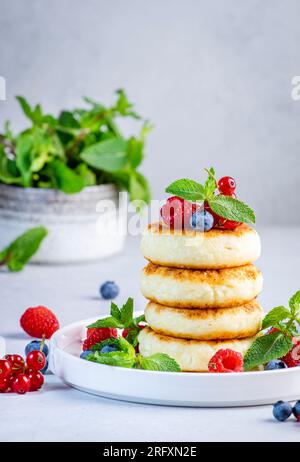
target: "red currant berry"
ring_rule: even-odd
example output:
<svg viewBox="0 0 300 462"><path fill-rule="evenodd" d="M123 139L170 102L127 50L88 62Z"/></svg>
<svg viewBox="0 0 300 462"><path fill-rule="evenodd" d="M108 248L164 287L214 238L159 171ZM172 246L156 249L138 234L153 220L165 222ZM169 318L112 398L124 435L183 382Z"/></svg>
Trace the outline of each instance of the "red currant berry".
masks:
<svg viewBox="0 0 300 462"><path fill-rule="evenodd" d="M168 198L166 203L161 207L160 214L164 223L170 227L170 229L182 229L188 227L190 218L193 212L196 211L196 205L182 199L176 196L171 196L173 197Z"/></svg>
<svg viewBox="0 0 300 462"><path fill-rule="evenodd" d="M34 350L27 355L26 360L27 366L32 370L37 371L42 370L45 366L46 362L46 358L43 352L42 352L38 350Z"/></svg>
<svg viewBox="0 0 300 462"><path fill-rule="evenodd" d="M11 365L9 361L5 359L1 359L3 360L0 360L0 381L7 378L11 375L12 371L12 369Z"/></svg>
<svg viewBox="0 0 300 462"><path fill-rule="evenodd" d="M38 371L34 371L30 370L26 375L30 380L30 391L36 391L40 389L43 386L44 382L44 377L42 373Z"/></svg>
<svg viewBox="0 0 300 462"><path fill-rule="evenodd" d="M20 374L16 376L15 376L11 383L12 390L16 393L20 394L24 394L28 392L30 389L30 379L24 374Z"/></svg>
<svg viewBox="0 0 300 462"><path fill-rule="evenodd" d="M19 355L15 354L13 355L9 354L4 357L10 364L12 369L12 374L20 373L24 368L25 364L24 359Z"/></svg>
<svg viewBox="0 0 300 462"><path fill-rule="evenodd" d="M228 220L224 218L220 218L219 220L218 227L222 228L223 229L230 230L234 230L235 229L242 224L242 223L231 220Z"/></svg>
<svg viewBox="0 0 300 462"><path fill-rule="evenodd" d="M3 393L9 390L10 386L10 382L9 378L5 378L0 381L0 393Z"/></svg>
<svg viewBox="0 0 300 462"><path fill-rule="evenodd" d="M230 195L234 192L236 188L236 184L235 180L232 177L226 176L220 179L218 183L218 188L220 192L224 195Z"/></svg>

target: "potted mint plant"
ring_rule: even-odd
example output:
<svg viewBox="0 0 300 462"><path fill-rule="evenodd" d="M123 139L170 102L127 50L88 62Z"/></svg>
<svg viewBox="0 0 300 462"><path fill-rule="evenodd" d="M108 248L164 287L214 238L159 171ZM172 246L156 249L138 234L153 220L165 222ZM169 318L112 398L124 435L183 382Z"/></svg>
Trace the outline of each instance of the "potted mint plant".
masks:
<svg viewBox="0 0 300 462"><path fill-rule="evenodd" d="M0 264L7 263L13 252L10 242L32 227L41 230L32 234L31 239L38 235L38 240L32 243L32 249L38 250L33 259L37 262L49 263L81 261L100 258L119 251L122 247L125 233L120 232L124 226L124 217L120 211L119 190L128 192L130 200L141 200L148 203L150 199L150 191L147 179L138 171L144 156L145 138L150 128L149 124L136 113L123 90L118 90L115 103L108 107L88 98L84 98L84 106L73 110L63 110L57 117L43 112L39 104L33 107L22 97L17 98L24 113L30 123L28 128L20 133L14 133L9 122L5 123L3 131L0 135L0 252ZM118 125L119 118L130 118L139 123L139 134L127 137L123 135ZM112 207L100 207L103 201ZM19 237L18 245L20 250L23 241ZM23 262L19 263L14 266L19 269Z"/></svg>

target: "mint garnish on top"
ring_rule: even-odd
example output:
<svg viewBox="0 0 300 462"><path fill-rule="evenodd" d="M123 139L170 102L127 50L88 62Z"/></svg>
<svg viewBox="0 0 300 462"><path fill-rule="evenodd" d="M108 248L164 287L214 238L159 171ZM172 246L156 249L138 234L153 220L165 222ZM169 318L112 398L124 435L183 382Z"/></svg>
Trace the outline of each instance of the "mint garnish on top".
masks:
<svg viewBox="0 0 300 462"><path fill-rule="evenodd" d="M271 327L278 329L271 333L259 337L254 341L244 358L244 369L248 371L260 365L265 364L270 361L285 356L294 346L292 339L298 332L298 326L300 326L300 290L293 295L289 301L289 307L280 306L273 309L265 316L261 327L264 329Z"/></svg>
<svg viewBox="0 0 300 462"><path fill-rule="evenodd" d="M250 223L255 223L255 215L252 209L247 205L234 197L221 194L215 195L215 192L217 188L217 182L215 178L215 170L211 168L207 170L208 176L206 183L202 184L190 179L180 179L173 182L166 188L166 192L179 197L185 200L193 202L206 202L214 213L228 220L232 220L237 222Z"/></svg>

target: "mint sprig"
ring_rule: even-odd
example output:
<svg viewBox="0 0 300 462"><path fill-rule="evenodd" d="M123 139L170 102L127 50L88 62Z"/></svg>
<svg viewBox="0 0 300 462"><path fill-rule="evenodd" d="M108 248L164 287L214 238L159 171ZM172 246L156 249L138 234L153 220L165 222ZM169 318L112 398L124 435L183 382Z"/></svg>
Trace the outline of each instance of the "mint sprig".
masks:
<svg viewBox="0 0 300 462"><path fill-rule="evenodd" d="M211 209L217 214L226 219L246 223L255 223L255 215L252 209L247 205L241 201L230 196L226 196L221 194L215 195L217 184L215 177L215 170L211 168L207 170L208 177L204 185L192 180L186 178L177 180L169 185L165 190L167 193L175 195L187 201L200 202L207 202Z"/></svg>
<svg viewBox="0 0 300 462"><path fill-rule="evenodd" d="M9 245L5 249L0 252L0 265L6 265L10 271L14 272L21 271L23 268L29 261L39 248L43 240L48 233L46 228L41 226L39 227L31 228L17 238Z"/></svg>
<svg viewBox="0 0 300 462"><path fill-rule="evenodd" d="M141 329L138 323L145 322L145 318L144 315L134 318L133 313L134 303L132 298L128 298L125 304L120 308L114 303L111 303L110 316L108 317L97 320L96 322L88 326L88 328L112 328L129 329L127 337L128 342L135 347L138 343L137 337Z"/></svg>
<svg viewBox="0 0 300 462"><path fill-rule="evenodd" d="M91 347L92 353L85 358L90 361L113 366L129 368L140 368L146 370L174 372L180 372L180 367L174 359L165 354L158 353L148 357L145 357L140 354L136 354L133 346L125 339L121 337L117 338L111 338L101 342ZM118 351L114 351L107 353L101 353L102 348L108 345L118 347Z"/></svg>
<svg viewBox="0 0 300 462"><path fill-rule="evenodd" d="M287 354L293 347L292 337L297 335L300 324L300 291L298 291L289 299L289 307L279 306L272 309L264 318L262 324L262 329L264 330L271 327L278 329L278 331L273 333L264 335L257 338L253 343L245 355L244 360L244 370L251 370L259 365L263 365L270 361L281 357Z"/></svg>

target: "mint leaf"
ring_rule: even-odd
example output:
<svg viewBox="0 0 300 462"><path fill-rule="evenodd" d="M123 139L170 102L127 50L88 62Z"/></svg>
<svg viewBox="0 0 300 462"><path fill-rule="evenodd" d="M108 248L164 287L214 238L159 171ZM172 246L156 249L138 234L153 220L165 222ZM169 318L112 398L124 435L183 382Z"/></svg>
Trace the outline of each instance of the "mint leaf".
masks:
<svg viewBox="0 0 300 462"><path fill-rule="evenodd" d="M217 186L215 178L215 170L211 167L210 169L206 170L208 174L208 177L206 181L204 186L205 196L207 198L213 195Z"/></svg>
<svg viewBox="0 0 300 462"><path fill-rule="evenodd" d="M40 247L41 243L47 234L46 228L42 227L35 227L37 228L32 228L20 236L15 240L7 247L0 253L0 264L6 264L10 271L14 271L14 272L22 270L23 268Z"/></svg>
<svg viewBox="0 0 300 462"><path fill-rule="evenodd" d="M131 201L138 200L146 202L148 204L150 201L151 197L151 193L149 184L146 178L140 173L136 171L131 171L131 172L129 176L129 191L130 199Z"/></svg>
<svg viewBox="0 0 300 462"><path fill-rule="evenodd" d="M80 157L83 160L89 165L97 169L102 170L108 172L115 172L120 170L124 168L127 162L127 145L126 141L122 138L115 138L99 142L85 149L81 152Z"/></svg>
<svg viewBox="0 0 300 462"><path fill-rule="evenodd" d="M136 361L136 357L134 348L126 340L121 337L117 338L110 338L91 347L91 350L96 352L95 353L87 356L86 359L90 361L113 366L121 367L130 368L134 367ZM101 353L101 349L107 345L115 345L119 350L114 352L106 353Z"/></svg>
<svg viewBox="0 0 300 462"><path fill-rule="evenodd" d="M113 317L119 321L121 321L121 313L117 305L113 302L111 302L111 306L110 313L112 317Z"/></svg>
<svg viewBox="0 0 300 462"><path fill-rule="evenodd" d="M198 183L193 180L187 179L180 179L172 183L166 188L166 192L177 196L183 199L190 201L201 201L205 198L203 185Z"/></svg>
<svg viewBox="0 0 300 462"><path fill-rule="evenodd" d="M289 310L283 306L278 306L273 309L267 314L263 320L262 324L262 328L265 329L269 327L273 327L277 325L282 321L286 319L289 319L291 314Z"/></svg>
<svg viewBox="0 0 300 462"><path fill-rule="evenodd" d="M56 160L51 162L48 167L51 172L53 178L57 188L61 190L66 193L71 194L79 192L83 189L84 185L84 179L77 174L60 160Z"/></svg>
<svg viewBox="0 0 300 462"><path fill-rule="evenodd" d="M140 359L140 365L142 369L155 371L176 372L180 372L181 370L177 362L172 358L166 354L158 353L147 357L143 357L143 355Z"/></svg>
<svg viewBox="0 0 300 462"><path fill-rule="evenodd" d="M246 353L244 357L244 369L248 371L260 365L265 364L270 361L281 357L288 353L293 347L293 343L290 337L280 332L276 332L274 333L265 335L257 338L253 343L250 348Z"/></svg>
<svg viewBox="0 0 300 462"><path fill-rule="evenodd" d="M298 316L298 312L300 307L300 291L297 291L291 298L289 301L289 305L292 315L297 316Z"/></svg>
<svg viewBox="0 0 300 462"><path fill-rule="evenodd" d="M222 195L212 196L213 197L208 198L209 205L214 212L224 218L235 221L239 222L248 223L255 223L255 216L253 210L248 206L242 202L232 197Z"/></svg>
<svg viewBox="0 0 300 462"><path fill-rule="evenodd" d="M31 186L32 180L32 170L31 166L33 158L33 137L29 134L22 134L17 138L16 147L16 164L22 176L24 186L27 187Z"/></svg>
<svg viewBox="0 0 300 462"><path fill-rule="evenodd" d="M127 302L123 305L120 311L120 316L121 322L122 324L125 328L130 326L132 324L133 318L133 300L132 298L128 298Z"/></svg>
<svg viewBox="0 0 300 462"><path fill-rule="evenodd" d="M123 326L122 322L115 318L111 316L109 317L103 318L98 320L94 323L88 326L88 328L123 328Z"/></svg>
<svg viewBox="0 0 300 462"><path fill-rule="evenodd" d="M138 323L146 322L145 315L143 314L133 319L133 323L136 325L140 324Z"/></svg>
<svg viewBox="0 0 300 462"><path fill-rule="evenodd" d="M21 185L23 184L23 180L18 169L17 168L15 160L8 159L8 158L5 153L4 148L1 144L0 147L0 181L6 184L14 184ZM0 143L1 141L1 136L0 138Z"/></svg>
<svg viewBox="0 0 300 462"><path fill-rule="evenodd" d="M134 367L135 363L135 356L127 353L121 352L114 352L103 354L97 351L93 354L91 354L86 357L87 360L98 363L107 365L119 367L130 368Z"/></svg>

